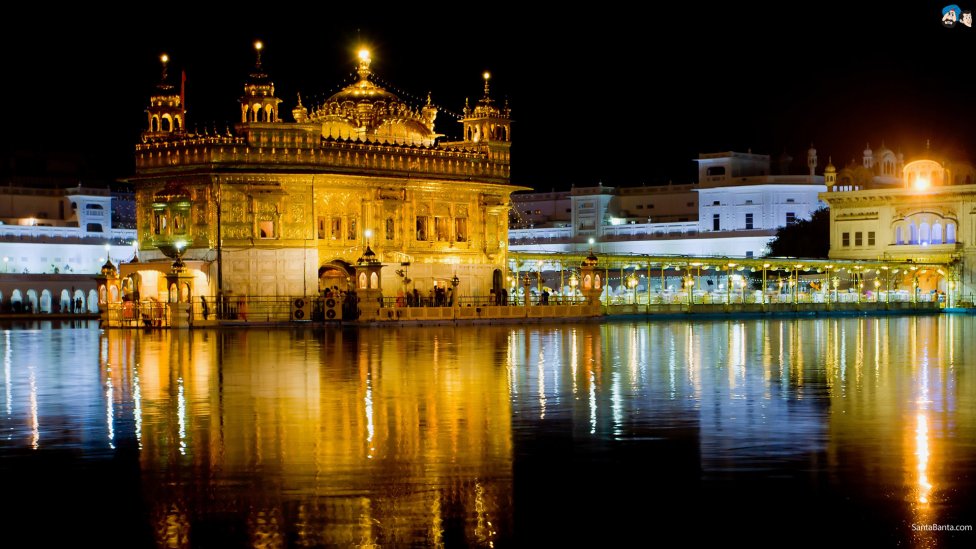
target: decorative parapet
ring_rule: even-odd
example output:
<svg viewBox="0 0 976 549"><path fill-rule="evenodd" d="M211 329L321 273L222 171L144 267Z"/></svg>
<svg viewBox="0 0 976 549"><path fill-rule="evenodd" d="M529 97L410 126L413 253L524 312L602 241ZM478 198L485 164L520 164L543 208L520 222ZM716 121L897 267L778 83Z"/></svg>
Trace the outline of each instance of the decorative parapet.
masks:
<svg viewBox="0 0 976 549"><path fill-rule="evenodd" d="M419 176L461 180L475 179L498 183L508 183L510 172L509 163L492 160L486 147L473 147L462 149L450 149L415 147L370 143L334 141L327 140L312 148L264 146L249 145L244 137L227 137L213 136L167 141L150 142L136 145L136 171L140 174L149 174L158 171L205 166L209 168L216 166L265 169L277 166L284 170L316 170L327 169L339 172L376 174L408 177Z"/></svg>

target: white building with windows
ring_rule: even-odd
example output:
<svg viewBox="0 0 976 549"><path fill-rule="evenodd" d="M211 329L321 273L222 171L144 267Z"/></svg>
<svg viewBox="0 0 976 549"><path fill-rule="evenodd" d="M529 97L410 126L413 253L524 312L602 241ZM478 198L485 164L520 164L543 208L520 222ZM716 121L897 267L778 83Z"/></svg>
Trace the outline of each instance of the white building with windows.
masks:
<svg viewBox="0 0 976 549"><path fill-rule="evenodd" d="M54 274L58 273L91 274L98 273L110 253L113 260L130 260L134 253L135 229L113 228L113 196L109 190L79 186L65 189L18 186L0 186L0 272L22 274Z"/></svg>
<svg viewBox="0 0 976 549"><path fill-rule="evenodd" d="M665 255L715 255L751 257L764 255L777 229L800 219L808 219L822 204L817 195L826 190L823 176L814 175L817 165L816 149L810 148L807 158L807 175L773 174L769 155L734 152L701 154L698 159L699 183L693 184L615 188L602 186L574 189L564 192L513 194L513 218L509 234L512 251L577 251L589 249L591 238L596 252Z"/></svg>

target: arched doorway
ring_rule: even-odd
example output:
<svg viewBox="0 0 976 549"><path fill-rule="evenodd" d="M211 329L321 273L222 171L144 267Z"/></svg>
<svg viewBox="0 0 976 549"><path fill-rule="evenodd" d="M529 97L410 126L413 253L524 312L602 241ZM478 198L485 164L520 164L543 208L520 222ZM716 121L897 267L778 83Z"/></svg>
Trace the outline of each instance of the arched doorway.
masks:
<svg viewBox="0 0 976 549"><path fill-rule="evenodd" d="M84 313L84 308L85 296L84 291L80 289L76 289L72 297L72 308L73 312L78 313Z"/></svg>
<svg viewBox="0 0 976 549"><path fill-rule="evenodd" d="M52 296L50 290L44 289L41 293L39 300L39 306L38 310L42 313L46 313L50 314L52 311Z"/></svg>
<svg viewBox="0 0 976 549"><path fill-rule="evenodd" d="M27 312L35 313L38 312L38 298L36 290L30 288L27 292L27 296L26 302Z"/></svg>
<svg viewBox="0 0 976 549"><path fill-rule="evenodd" d="M98 306L98 296L96 290L91 289L88 294L87 307L89 312L93 313L97 313L99 311Z"/></svg>
<svg viewBox="0 0 976 549"><path fill-rule="evenodd" d="M500 269L494 269L492 276L492 288L495 296L500 296L503 288L503 278L502 273Z"/></svg>
<svg viewBox="0 0 976 549"><path fill-rule="evenodd" d="M329 290L333 292L345 292L348 290L349 282L354 274L353 269L347 264L339 259L321 266L318 271L319 288L319 292L323 293Z"/></svg>
<svg viewBox="0 0 976 549"><path fill-rule="evenodd" d="M11 310L12 312L17 313L23 312L23 299L21 291L18 289L13 289L10 300Z"/></svg>
<svg viewBox="0 0 976 549"><path fill-rule="evenodd" d="M59 299L59 312L66 313L71 311L72 307L71 299L69 291L66 289L62 289Z"/></svg>

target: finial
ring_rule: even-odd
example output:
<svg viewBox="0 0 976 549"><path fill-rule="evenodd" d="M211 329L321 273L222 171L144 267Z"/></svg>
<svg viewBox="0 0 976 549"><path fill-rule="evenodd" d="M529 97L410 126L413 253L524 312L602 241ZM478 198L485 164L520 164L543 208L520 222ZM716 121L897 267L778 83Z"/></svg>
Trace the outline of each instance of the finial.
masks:
<svg viewBox="0 0 976 549"><path fill-rule="evenodd" d="M432 95L431 91L428 91L426 105L429 106L432 104Z"/></svg>
<svg viewBox="0 0 976 549"><path fill-rule="evenodd" d="M930 149L930 139L927 139L926 142L926 151L929 151Z"/></svg>
<svg viewBox="0 0 976 549"><path fill-rule="evenodd" d="M370 50L363 48L358 51L359 62L357 72L359 75L361 80L366 80L370 73L369 66L371 62Z"/></svg>
<svg viewBox="0 0 976 549"><path fill-rule="evenodd" d="M490 76L491 78L490 72L486 71L482 74L485 82L484 87L484 94L485 98L489 98L489 84Z"/></svg>
<svg viewBox="0 0 976 549"><path fill-rule="evenodd" d="M256 52L256 68L261 69L262 62L261 59L261 52L263 48L263 44L259 39L254 45Z"/></svg>
<svg viewBox="0 0 976 549"><path fill-rule="evenodd" d="M167 54L165 53L160 55L160 59L162 66L162 72L161 81L164 82L167 80L167 70L169 58Z"/></svg>
<svg viewBox="0 0 976 549"><path fill-rule="evenodd" d="M300 93L299 91L297 94L297 108L301 108L303 107Z"/></svg>

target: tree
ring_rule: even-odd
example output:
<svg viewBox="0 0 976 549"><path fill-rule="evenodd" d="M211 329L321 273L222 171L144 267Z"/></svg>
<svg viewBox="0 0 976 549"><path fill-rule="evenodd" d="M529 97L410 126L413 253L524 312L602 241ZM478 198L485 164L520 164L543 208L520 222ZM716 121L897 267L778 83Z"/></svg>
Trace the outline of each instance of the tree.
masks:
<svg viewBox="0 0 976 549"><path fill-rule="evenodd" d="M779 257L827 258L830 244L830 214L828 208L821 208L813 212L809 220L799 220L778 230L775 237L769 244L769 251L768 256Z"/></svg>

